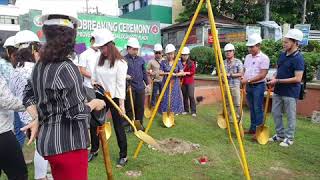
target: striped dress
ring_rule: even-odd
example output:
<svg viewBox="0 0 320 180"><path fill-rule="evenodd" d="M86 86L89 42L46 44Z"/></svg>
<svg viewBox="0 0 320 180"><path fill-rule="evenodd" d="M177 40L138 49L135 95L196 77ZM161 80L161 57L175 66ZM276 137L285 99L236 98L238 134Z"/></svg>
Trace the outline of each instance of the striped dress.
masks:
<svg viewBox="0 0 320 180"><path fill-rule="evenodd" d="M37 140L37 151L43 156L50 156L81 149L86 149L89 145L88 127L89 127L88 121L90 112L90 108L85 104L86 100L86 96L81 75L76 65L70 60L66 59L65 61L45 64L38 62L35 66L30 80L25 88L23 102L26 107L27 107L36 103L39 115L39 132Z"/></svg>

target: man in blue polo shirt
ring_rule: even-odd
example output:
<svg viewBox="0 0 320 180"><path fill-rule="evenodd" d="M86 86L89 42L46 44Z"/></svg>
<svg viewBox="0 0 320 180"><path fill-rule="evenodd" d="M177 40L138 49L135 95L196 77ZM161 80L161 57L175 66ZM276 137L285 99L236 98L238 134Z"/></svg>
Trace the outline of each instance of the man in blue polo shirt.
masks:
<svg viewBox="0 0 320 180"><path fill-rule="evenodd" d="M269 83L270 85L274 86L274 91L272 103L272 111L275 124L276 128L276 134L268 141L275 142L281 142L279 146L287 147L293 144L294 140L294 136L296 124L296 108L297 100L299 97L301 85L301 82L304 70L304 60L302 54L300 53L298 44L303 38L303 34L300 30L296 29L292 29L284 36L284 46L285 52L282 53L277 63L277 72L275 76ZM286 130L283 125L283 110L287 115L288 123L288 127Z"/></svg>
<svg viewBox="0 0 320 180"><path fill-rule="evenodd" d="M124 57L127 61L128 65L127 75L130 77L131 81L132 92L134 101L134 104L135 116L138 121L139 119L143 129L144 131L143 124L144 109L145 93L145 87L149 84L147 75L145 67L145 62L143 58L139 56L138 55L138 54L140 47L138 39L132 37L128 39L127 48L127 50L128 54ZM130 99L127 93L126 101L125 99L125 104L126 112L131 119L132 119L132 110L130 102Z"/></svg>

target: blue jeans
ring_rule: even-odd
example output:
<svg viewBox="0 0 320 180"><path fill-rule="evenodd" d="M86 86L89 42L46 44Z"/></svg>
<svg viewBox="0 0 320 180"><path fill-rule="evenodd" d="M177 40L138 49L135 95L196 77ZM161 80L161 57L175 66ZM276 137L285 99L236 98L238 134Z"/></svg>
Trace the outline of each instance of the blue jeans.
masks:
<svg viewBox="0 0 320 180"><path fill-rule="evenodd" d="M18 113L16 112L14 112L14 130L16 138L19 143L21 147L22 148L24 144L25 139L26 135L19 129L22 128L24 125L22 121L21 121Z"/></svg>
<svg viewBox="0 0 320 180"><path fill-rule="evenodd" d="M246 90L247 96L246 94L247 103L249 107L250 111L250 118L251 120L250 131L256 131L256 127L262 124L263 122L263 103L264 99L265 83L258 83L256 84L249 84L246 86Z"/></svg>
<svg viewBox="0 0 320 180"><path fill-rule="evenodd" d="M153 85L152 93L151 106L153 107L155 106L158 93L158 92L160 93L162 89L162 83L160 82L154 82Z"/></svg>

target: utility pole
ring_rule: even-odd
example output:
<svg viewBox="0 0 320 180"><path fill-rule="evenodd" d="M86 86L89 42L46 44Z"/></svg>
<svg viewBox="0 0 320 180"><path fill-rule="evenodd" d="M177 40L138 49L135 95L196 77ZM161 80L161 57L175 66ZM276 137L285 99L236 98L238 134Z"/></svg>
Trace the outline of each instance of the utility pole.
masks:
<svg viewBox="0 0 320 180"><path fill-rule="evenodd" d="M265 0L265 21L269 21L270 19L270 1L272 0Z"/></svg>
<svg viewBox="0 0 320 180"><path fill-rule="evenodd" d="M89 10L88 5L88 1L90 0L85 0L86 2L86 12L88 15L89 11L88 8Z"/></svg>
<svg viewBox="0 0 320 180"><path fill-rule="evenodd" d="M272 0L265 0L265 19L263 20L268 21L270 20L270 1ZM268 38L269 40L269 32L268 27L265 27L264 30L264 38Z"/></svg>
<svg viewBox="0 0 320 180"><path fill-rule="evenodd" d="M303 24L305 24L306 18L306 10L307 0L304 0L303 7L302 21L300 22Z"/></svg>

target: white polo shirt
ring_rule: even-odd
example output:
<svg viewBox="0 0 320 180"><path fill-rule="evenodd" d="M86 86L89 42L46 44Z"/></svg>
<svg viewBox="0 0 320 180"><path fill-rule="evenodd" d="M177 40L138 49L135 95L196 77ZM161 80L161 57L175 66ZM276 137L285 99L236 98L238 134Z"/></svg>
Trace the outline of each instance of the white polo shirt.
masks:
<svg viewBox="0 0 320 180"><path fill-rule="evenodd" d="M101 54L100 51L95 51L94 49L90 48L87 49L87 50L80 54L79 62L79 66L82 67L86 68L86 71L90 72L91 76L92 76L95 65L99 59ZM93 88L91 82L91 78L84 77L84 86L88 87L89 88Z"/></svg>

